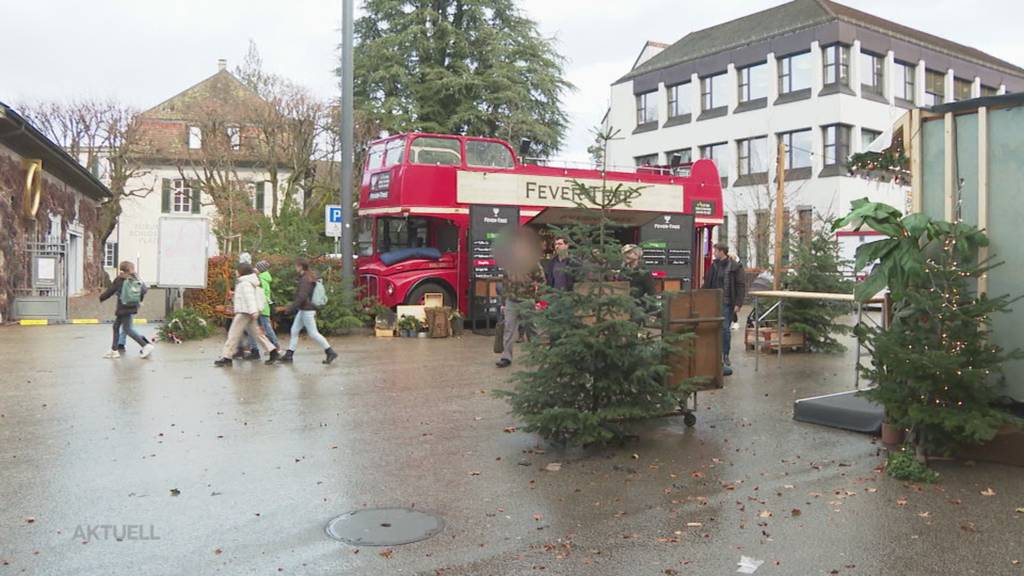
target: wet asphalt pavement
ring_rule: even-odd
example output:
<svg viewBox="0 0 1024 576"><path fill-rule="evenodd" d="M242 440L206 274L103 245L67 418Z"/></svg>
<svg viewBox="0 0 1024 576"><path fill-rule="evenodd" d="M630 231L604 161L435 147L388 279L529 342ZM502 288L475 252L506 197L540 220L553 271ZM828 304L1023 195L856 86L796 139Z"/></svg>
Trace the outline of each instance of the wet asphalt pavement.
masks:
<svg viewBox="0 0 1024 576"><path fill-rule="evenodd" d="M1024 575L1024 506L1024 470L991 464L938 463L941 484L915 487L880 475L881 447L870 437L791 421L793 399L852 388L852 352L843 357L786 356L782 365L763 357L760 374L753 374L753 354L734 349L735 373L724 390L701 394L697 426L687 430L680 417L662 418L637 427L638 439L618 448L561 450L517 430L504 402L489 395L510 373L494 368L490 338L470 335L458 340L337 338L340 360L330 368L319 364L322 357L305 339L293 366L238 365L229 371L212 368L221 340L159 346L151 359L102 360L109 326L0 327L0 575L399 574L438 576L735 574L741 555L764 561L756 575ZM354 547L327 538L324 527L334 517L354 509L401 506L440 514L445 531L430 540L391 548ZM123 542L88 526L133 525Z"/></svg>

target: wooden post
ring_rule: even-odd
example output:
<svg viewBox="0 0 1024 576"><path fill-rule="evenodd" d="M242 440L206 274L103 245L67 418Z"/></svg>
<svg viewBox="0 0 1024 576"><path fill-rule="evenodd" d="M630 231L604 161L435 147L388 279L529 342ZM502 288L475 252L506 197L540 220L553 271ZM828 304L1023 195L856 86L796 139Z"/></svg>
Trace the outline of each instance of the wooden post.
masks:
<svg viewBox="0 0 1024 576"><path fill-rule="evenodd" d="M782 272L782 260L784 236L783 219L784 221L784 194L785 168L786 164L785 159L785 145L781 137L778 144L777 161L777 189L775 219L775 240L774 263L773 286L773 290L779 290Z"/></svg>

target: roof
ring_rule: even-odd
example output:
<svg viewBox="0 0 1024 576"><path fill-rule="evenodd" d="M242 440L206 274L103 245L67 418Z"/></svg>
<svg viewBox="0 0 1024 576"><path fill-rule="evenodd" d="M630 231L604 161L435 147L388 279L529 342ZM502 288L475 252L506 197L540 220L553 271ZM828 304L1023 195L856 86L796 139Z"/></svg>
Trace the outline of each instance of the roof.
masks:
<svg viewBox="0 0 1024 576"><path fill-rule="evenodd" d="M218 114L234 111L239 116L252 106L265 106L266 102L231 73L224 69L188 88L144 112L141 117L158 120L183 121L200 119L209 112L210 105L219 105Z"/></svg>
<svg viewBox="0 0 1024 576"><path fill-rule="evenodd" d="M4 103L0 101L0 142L24 157L38 158L42 160L44 172L49 173L77 191L97 201L102 201L112 197L110 190L101 181L67 153L62 147L52 141L25 118Z"/></svg>
<svg viewBox="0 0 1024 576"><path fill-rule="evenodd" d="M622 82L649 72L796 31L831 22L843 22L869 29L952 56L968 60L1006 73L1024 78L1024 69L974 48L966 46L827 0L793 0L780 5L708 28L688 34L658 54L635 68L617 82Z"/></svg>

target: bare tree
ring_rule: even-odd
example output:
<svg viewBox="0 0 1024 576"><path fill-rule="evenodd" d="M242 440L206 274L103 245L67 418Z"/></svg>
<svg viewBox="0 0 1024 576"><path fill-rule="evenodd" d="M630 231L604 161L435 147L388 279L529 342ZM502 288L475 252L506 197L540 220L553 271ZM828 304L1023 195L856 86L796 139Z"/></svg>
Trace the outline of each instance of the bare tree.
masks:
<svg viewBox="0 0 1024 576"><path fill-rule="evenodd" d="M112 198L100 207L98 237L104 243L115 227L122 210L122 199L130 197L145 197L154 191L152 187L128 188L130 182L147 173L141 161L144 151L144 144L140 132L139 111L113 100L78 100L68 102L48 101L32 103L21 107L22 112L47 136L104 181L112 193Z"/></svg>

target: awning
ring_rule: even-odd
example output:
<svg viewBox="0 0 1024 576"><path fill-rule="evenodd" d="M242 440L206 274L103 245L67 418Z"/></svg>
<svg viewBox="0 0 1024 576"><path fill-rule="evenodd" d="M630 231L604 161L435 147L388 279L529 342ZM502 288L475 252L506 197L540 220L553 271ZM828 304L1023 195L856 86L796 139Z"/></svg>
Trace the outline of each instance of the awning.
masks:
<svg viewBox="0 0 1024 576"><path fill-rule="evenodd" d="M553 225L562 226L575 223L584 224L598 224L600 219L600 212L594 209L559 207L551 207L543 210L526 223L530 225ZM663 213L648 211L615 210L607 212L609 220L622 226L639 227L644 225L663 215Z"/></svg>

